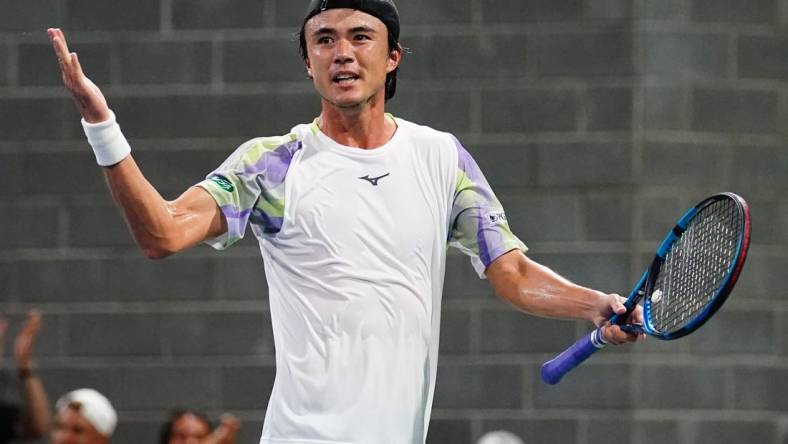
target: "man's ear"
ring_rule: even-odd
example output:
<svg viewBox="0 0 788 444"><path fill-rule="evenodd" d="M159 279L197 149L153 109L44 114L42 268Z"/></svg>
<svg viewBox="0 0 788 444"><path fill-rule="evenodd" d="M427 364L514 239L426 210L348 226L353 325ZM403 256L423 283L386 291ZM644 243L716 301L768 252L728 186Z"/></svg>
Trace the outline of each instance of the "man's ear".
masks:
<svg viewBox="0 0 788 444"><path fill-rule="evenodd" d="M397 47L390 51L388 60L387 65L387 73L394 71L398 66L401 61L403 55L404 49L398 42Z"/></svg>
<svg viewBox="0 0 788 444"><path fill-rule="evenodd" d="M307 57L304 61L307 73L307 75L309 79L313 79L311 64L308 58Z"/></svg>

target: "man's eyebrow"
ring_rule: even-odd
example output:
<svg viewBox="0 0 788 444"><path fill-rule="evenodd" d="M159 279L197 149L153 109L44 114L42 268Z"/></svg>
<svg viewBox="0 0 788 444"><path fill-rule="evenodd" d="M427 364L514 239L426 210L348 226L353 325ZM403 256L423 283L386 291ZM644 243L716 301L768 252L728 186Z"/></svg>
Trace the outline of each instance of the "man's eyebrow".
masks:
<svg viewBox="0 0 788 444"><path fill-rule="evenodd" d="M319 28L312 33L313 37L314 36L325 34L333 34L337 32L334 28L326 27L325 26Z"/></svg>
<svg viewBox="0 0 788 444"><path fill-rule="evenodd" d="M348 31L352 34L361 33L376 33L375 29L369 26L365 25L361 25L352 28ZM329 34L337 34L337 29L325 26L319 28L312 33L313 37L314 36Z"/></svg>
<svg viewBox="0 0 788 444"><path fill-rule="evenodd" d="M354 27L350 29L351 34L352 33L376 33L375 29L369 26L363 25L355 27Z"/></svg>

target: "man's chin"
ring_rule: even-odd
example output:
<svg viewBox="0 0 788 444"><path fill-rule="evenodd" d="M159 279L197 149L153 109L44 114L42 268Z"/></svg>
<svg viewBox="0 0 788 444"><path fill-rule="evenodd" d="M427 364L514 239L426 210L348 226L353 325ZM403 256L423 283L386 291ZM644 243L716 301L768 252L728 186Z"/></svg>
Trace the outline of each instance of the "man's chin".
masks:
<svg viewBox="0 0 788 444"><path fill-rule="evenodd" d="M369 98L348 97L338 98L326 98L327 101L337 108L345 110L350 110L359 109L369 102Z"/></svg>
<svg viewBox="0 0 788 444"><path fill-rule="evenodd" d="M352 94L321 94L322 99L337 108L348 111L353 110L360 109L374 101L377 94L372 94L369 96L364 95L359 92L355 92Z"/></svg>

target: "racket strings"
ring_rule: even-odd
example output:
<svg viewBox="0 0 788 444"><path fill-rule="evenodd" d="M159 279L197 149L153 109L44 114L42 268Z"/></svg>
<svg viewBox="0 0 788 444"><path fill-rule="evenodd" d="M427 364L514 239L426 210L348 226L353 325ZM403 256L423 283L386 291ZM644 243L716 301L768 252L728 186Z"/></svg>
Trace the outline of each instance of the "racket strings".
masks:
<svg viewBox="0 0 788 444"><path fill-rule="evenodd" d="M669 250L661 267L650 296L651 310L650 322L655 330L662 332L675 332L689 323L709 305L725 282L735 258L743 222L735 202L726 199L715 202L701 209L691 221L683 234Z"/></svg>

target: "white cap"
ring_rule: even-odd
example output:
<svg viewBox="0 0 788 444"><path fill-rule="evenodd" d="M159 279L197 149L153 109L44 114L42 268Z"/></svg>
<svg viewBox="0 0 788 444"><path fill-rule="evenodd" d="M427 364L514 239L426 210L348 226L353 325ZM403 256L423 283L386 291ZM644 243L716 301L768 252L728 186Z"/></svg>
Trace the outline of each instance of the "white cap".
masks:
<svg viewBox="0 0 788 444"><path fill-rule="evenodd" d="M485 434L480 438L477 444L524 444L523 440L517 436L510 432L502 430L498 430L496 431L492 431Z"/></svg>
<svg viewBox="0 0 788 444"><path fill-rule="evenodd" d="M56 402L55 406L57 411L70 407L74 408L96 428L98 432L106 437L110 437L114 431L117 423L117 415L115 410L108 399L96 390L88 388L83 388L68 393L64 395Z"/></svg>

